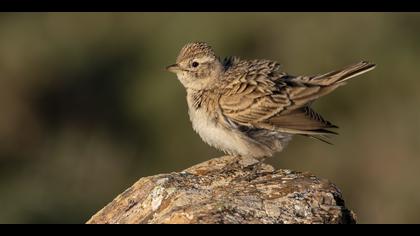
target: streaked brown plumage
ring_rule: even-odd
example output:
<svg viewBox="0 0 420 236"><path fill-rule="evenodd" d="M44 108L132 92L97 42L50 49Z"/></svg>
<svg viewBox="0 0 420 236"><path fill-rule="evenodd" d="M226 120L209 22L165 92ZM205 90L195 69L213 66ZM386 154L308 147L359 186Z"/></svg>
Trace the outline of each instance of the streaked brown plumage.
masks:
<svg viewBox="0 0 420 236"><path fill-rule="evenodd" d="M364 61L339 70L316 76L293 76L282 71L279 63L268 60L242 60L236 57L230 57L221 62L208 44L200 42L186 44L182 49L177 59L177 63L166 68L177 74L178 78L187 90L187 99L190 117L194 128L205 142L229 154L260 158L270 156L283 149L295 134L313 137L326 142L326 135L336 133L328 129L336 127L310 108L310 104L317 99L328 94L344 84L349 79L373 69L375 65Z"/></svg>

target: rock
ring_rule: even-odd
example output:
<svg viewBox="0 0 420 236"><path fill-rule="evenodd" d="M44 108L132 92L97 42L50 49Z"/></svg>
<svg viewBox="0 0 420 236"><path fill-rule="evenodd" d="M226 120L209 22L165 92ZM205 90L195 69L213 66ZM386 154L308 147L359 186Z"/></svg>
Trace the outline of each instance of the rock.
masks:
<svg viewBox="0 0 420 236"><path fill-rule="evenodd" d="M92 217L87 223L95 224L182 223L188 224L197 223L232 223L236 224L257 223L305 223L356 223L355 214L346 208L340 190L327 180L317 177L309 173L304 173L287 170L276 170L270 165L247 158L225 156L207 161L189 168L179 173L162 174L142 178Z"/></svg>

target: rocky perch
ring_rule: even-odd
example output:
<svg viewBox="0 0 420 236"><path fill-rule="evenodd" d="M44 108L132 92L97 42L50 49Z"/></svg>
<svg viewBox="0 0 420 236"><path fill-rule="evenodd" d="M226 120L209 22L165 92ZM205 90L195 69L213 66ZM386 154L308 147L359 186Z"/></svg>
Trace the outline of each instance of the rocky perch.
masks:
<svg viewBox="0 0 420 236"><path fill-rule="evenodd" d="M346 208L340 190L327 180L319 178L309 173L304 173L287 170L275 170L272 166L255 160L228 156L224 156L207 161L189 168L179 173L162 174L142 178L92 217L87 223L92 224L169 223L184 223L188 224L197 223L238 223L242 224L253 223L309 223L356 223L355 214Z"/></svg>

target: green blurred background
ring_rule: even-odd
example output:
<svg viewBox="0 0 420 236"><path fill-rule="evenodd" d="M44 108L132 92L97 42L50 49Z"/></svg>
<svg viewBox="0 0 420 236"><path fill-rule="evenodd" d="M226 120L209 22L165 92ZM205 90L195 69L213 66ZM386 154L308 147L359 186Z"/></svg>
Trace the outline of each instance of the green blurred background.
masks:
<svg viewBox="0 0 420 236"><path fill-rule="evenodd" d="M311 139L296 137L286 150L267 161L277 167L310 172L329 179L341 188L348 206L356 212L360 223L420 223L420 64L420 14L412 13L156 13L0 13L0 223L82 223L140 177L179 170L222 154L203 143L192 128L188 117L184 90L173 74L164 71L165 66L174 62L181 47L189 41L205 41L211 44L219 56L237 55L246 58L264 58L278 60L286 71L294 75L324 73L364 59L377 63L377 68L317 102L314 107L327 118L340 127L340 136L334 137L334 147Z"/></svg>

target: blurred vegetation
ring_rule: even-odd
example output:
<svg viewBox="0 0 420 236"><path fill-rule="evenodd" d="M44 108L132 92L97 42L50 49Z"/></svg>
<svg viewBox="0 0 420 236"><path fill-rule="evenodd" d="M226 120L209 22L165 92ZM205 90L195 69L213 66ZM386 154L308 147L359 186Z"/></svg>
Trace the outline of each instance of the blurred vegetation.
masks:
<svg viewBox="0 0 420 236"><path fill-rule="evenodd" d="M180 48L189 41L208 41L220 56L235 55L247 58L268 58L281 62L288 73L295 74L324 73L361 60L369 60L378 64L377 68L317 102L315 106L324 116L340 127L340 136L333 138L334 147L309 139L296 137L286 150L268 161L278 167L311 172L331 180L342 189L347 205L356 212L361 223L419 223L420 215L420 155L420 93L420 29L420 13L165 13L1 13L0 18L0 198L1 206L0 223L83 223L94 213L142 176L181 170L192 165L222 154L203 143L193 131L188 117L184 90L173 74L164 71L165 66L174 62Z"/></svg>

